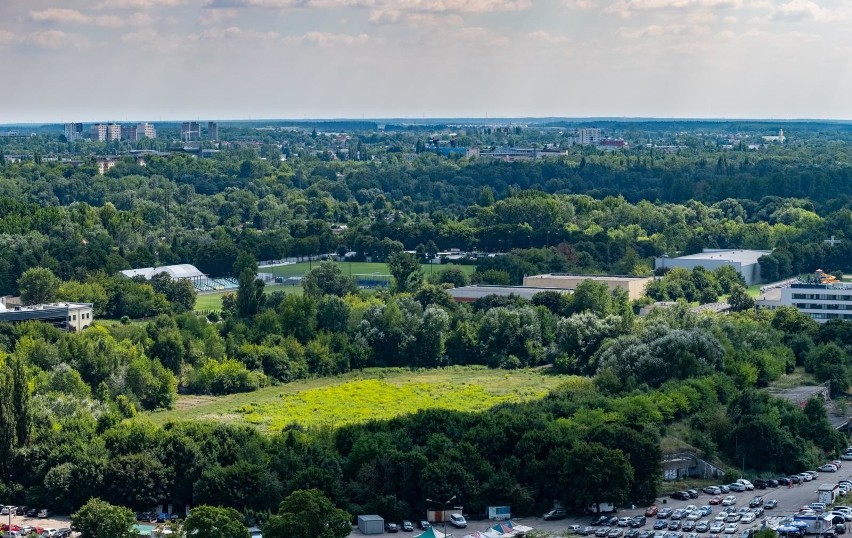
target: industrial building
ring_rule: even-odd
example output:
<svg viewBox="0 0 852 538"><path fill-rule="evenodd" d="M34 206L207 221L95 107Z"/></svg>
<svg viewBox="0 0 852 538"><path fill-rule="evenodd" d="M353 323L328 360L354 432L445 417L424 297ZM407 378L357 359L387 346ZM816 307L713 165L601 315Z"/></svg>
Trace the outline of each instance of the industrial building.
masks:
<svg viewBox="0 0 852 538"><path fill-rule="evenodd" d="M647 284L652 281L654 277L641 277L610 275L584 275L561 273L552 273L524 277L523 286L574 290L581 282L590 280L605 284L610 291L617 289L623 289L628 292L629 299L634 300L644 296Z"/></svg>
<svg viewBox="0 0 852 538"><path fill-rule="evenodd" d="M550 291L566 294L572 293L571 289L542 287L516 286L471 285L462 287L448 289L447 291L453 298L457 302L472 302L490 295L506 296L513 295L530 300L538 293Z"/></svg>
<svg viewBox="0 0 852 538"><path fill-rule="evenodd" d="M744 279L747 286L761 282L760 267L758 261L761 257L772 253L768 250L741 250L719 249L704 249L702 253L683 256L675 258L659 257L655 259L655 269L672 268L679 267L691 270L699 266L711 271L726 265L732 266Z"/></svg>
<svg viewBox="0 0 852 538"><path fill-rule="evenodd" d="M149 281L155 275L162 273L166 273L174 280L182 280L186 279L194 282L200 280L207 279L206 275L191 264L178 264L169 266L149 267L125 270L120 271L125 277L132 278L140 276Z"/></svg>
<svg viewBox="0 0 852 538"><path fill-rule="evenodd" d="M0 322L17 323L28 321L41 321L65 331L75 332L80 331L92 324L93 305L89 303L51 303L27 306L13 305L6 306L5 301L0 297Z"/></svg>

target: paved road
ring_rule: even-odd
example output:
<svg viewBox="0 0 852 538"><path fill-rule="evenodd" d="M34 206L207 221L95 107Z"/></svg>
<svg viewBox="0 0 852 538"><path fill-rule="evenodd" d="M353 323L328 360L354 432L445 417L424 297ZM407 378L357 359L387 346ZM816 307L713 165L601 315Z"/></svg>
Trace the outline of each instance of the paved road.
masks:
<svg viewBox="0 0 852 538"><path fill-rule="evenodd" d="M765 500L772 499L778 500L778 508L764 511L768 524L774 523L780 518L797 513L800 507L818 500L817 490L820 485L826 483L834 484L843 479L852 480L852 461L844 463L843 467L837 473L820 473L817 479L803 484L795 485L789 488L785 486L739 493L732 492L726 495L734 495L737 499L737 507L747 506L754 495L762 495ZM540 518L512 518L515 522L558 535L564 535L568 525L575 524L586 526L591 520L592 516L574 516L558 521L545 521ZM681 508L691 504L701 506L709 503L711 495L700 493L698 498L687 501L659 498L655 504L660 508L667 506L674 508ZM485 531L496 523L485 521L468 521L469 525L466 529L454 529L448 525L447 532L459 537L478 531ZM646 506L638 506L634 509L619 509L616 515L629 517L644 514ZM412 533L373 535L388 538L392 536L399 538ZM750 526L760 527L762 520L758 519L752 524L739 526L742 530ZM641 530L651 530L655 518L648 518L648 524ZM852 493L847 502L841 497L837 504L847 504L852 506ZM720 512L721 506L713 506L713 514ZM361 536L356 528L351 536ZM423 531L415 530L412 536L416 536ZM435 529L443 531L442 525L438 524ZM701 538L706 538L710 534L701 534Z"/></svg>

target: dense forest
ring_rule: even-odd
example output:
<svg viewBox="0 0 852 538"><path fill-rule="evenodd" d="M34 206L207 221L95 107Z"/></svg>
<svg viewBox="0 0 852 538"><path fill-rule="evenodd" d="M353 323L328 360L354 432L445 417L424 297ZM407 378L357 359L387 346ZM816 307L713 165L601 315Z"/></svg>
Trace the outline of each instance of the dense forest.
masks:
<svg viewBox="0 0 852 538"><path fill-rule="evenodd" d="M771 280L813 271L852 271L852 219L849 130L837 125L803 127L786 145L770 144L751 152L748 137L656 126L651 133L629 124L609 127L636 148L610 152L564 144L562 127L469 128L456 134L458 145L562 146L566 153L558 158L512 163L445 157L419 150L425 128L353 131L351 137L303 129L261 130L236 125L210 159L179 153L146 157L145 167L129 155L104 175L97 174L96 156L127 149L122 143L67 142L52 134L0 141L0 155L29 155L20 162L0 161L0 294L91 302L100 322L80 333L65 333L38 322L0 325L0 496L8 501L72 512L95 496L141 511L162 503L233 506L250 521L264 521L291 492L315 487L351 514L369 512L400 520L424 509L425 499L457 496L473 514L504 502L523 515L559 502L578 508L597 501L645 502L660 492L660 441L670 427L688 427L689 443L709 459L738 463L756 473L799 472L844 447L844 436L830 427L820 401L800 407L771 398L763 389L794 370L830 384L833 395L843 399L852 380L851 324L834 320L821 325L792 309L755 312L735 271L672 271L650 285L647 300L636 302L589 281L570 294L540 293L531 300L491 296L469 305L453 303L445 288L469 283L518 284L525 275L547 271L652 275L654 256L699 252L703 248L770 249L760 267ZM297 424L269 433L223 424L180 422L160 427L146 422L146 412L173 407L180 393L221 395L371 367L435 368L472 364L505 369L545 367L566 381L541 401L501 406L485 414L426 411L388 421L313 431ZM257 278L257 260L351 252L360 260L387 261L394 282L388 290L365 293L333 263L317 264L302 280L303 293L266 293ZM191 262L208 275L238 277L239 289L224 298L221 313L196 313L192 285L161 276L149 281L118 276L119 269ZM480 259L471 277L454 267L426 277L419 263L449 248L501 254ZM740 298L727 316L694 314L686 303L715 301L721 295ZM636 313L644 301L681 300L677 306L639 318ZM675 152L640 142L652 136Z"/></svg>

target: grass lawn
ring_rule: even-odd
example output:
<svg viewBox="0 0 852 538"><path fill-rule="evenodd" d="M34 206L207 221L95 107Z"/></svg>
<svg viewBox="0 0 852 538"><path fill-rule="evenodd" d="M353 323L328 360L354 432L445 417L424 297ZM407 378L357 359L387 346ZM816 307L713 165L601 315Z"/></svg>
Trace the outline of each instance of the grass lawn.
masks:
<svg viewBox="0 0 852 538"><path fill-rule="evenodd" d="M432 408L481 412L501 403L529 401L542 398L557 385L569 380L578 383L589 382L572 376L553 375L544 370L493 370L482 367L451 367L431 370L385 369L369 369L331 378L313 379L264 388L254 392L224 396L179 396L176 409L143 414L158 424L179 420L211 420L254 425L263 430L276 431L292 423L298 423L307 427L326 426L336 427L347 424L390 419L397 416Z"/></svg>
<svg viewBox="0 0 852 538"><path fill-rule="evenodd" d="M387 264L383 263L353 262L334 262L339 266L344 274L349 275L371 275L373 274L390 275ZM296 276L302 276L321 262L300 262L295 264L282 266L260 268L259 272L273 273L277 276L287 277ZM435 265L430 268L430 264L421 264L421 268L424 273L428 275L430 271L437 272L451 265ZM473 273L475 269L475 265L453 265L459 268L467 274Z"/></svg>
<svg viewBox="0 0 852 538"><path fill-rule="evenodd" d="M760 295L760 289L762 285L763 284L756 284L748 287L747 290L748 293L751 297L756 298Z"/></svg>
<svg viewBox="0 0 852 538"><path fill-rule="evenodd" d="M200 311L208 310L221 311L222 296L227 293L236 293L236 289L227 291L202 294L198 294L196 298L195 310ZM303 294L302 286L284 285L267 285L264 289L264 293L269 294L279 290L289 294Z"/></svg>

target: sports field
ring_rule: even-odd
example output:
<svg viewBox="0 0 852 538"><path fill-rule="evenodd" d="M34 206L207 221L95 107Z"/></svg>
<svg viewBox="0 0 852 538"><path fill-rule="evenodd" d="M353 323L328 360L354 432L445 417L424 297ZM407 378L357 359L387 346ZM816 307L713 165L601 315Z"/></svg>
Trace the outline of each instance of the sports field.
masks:
<svg viewBox="0 0 852 538"><path fill-rule="evenodd" d="M336 262L345 274L354 276L359 275L363 276L388 275L389 271L386 263L350 262ZM302 276L321 262L301 262L295 264L283 266L260 268L258 272L272 273L277 277L283 277ZM195 311L220 311L222 298L225 293L235 293L236 289L225 292L199 294L196 300ZM267 285L264 293L271 293L275 291L282 291L286 293L302 294L302 286L284 285ZM421 268L427 276L431 272L440 272L452 265L436 265L422 264ZM476 266L468 265L455 265L468 275L474 272Z"/></svg>
<svg viewBox="0 0 852 538"><path fill-rule="evenodd" d="M569 382L577 384L590 383L588 379L571 376L553 375L546 370L495 370L482 367L452 367L431 370L384 369L369 369L331 378L314 379L269 387L250 393L221 396L179 396L175 410L147 413L143 415L159 424L179 420L211 420L254 425L263 430L276 431L295 422L306 427L325 426L333 427L372 420L384 420L425 409L446 409L462 411L481 412L501 403L530 401L542 398L559 384Z"/></svg>

